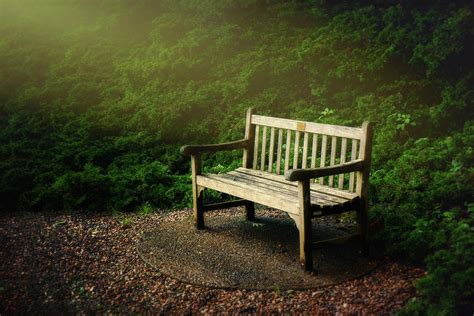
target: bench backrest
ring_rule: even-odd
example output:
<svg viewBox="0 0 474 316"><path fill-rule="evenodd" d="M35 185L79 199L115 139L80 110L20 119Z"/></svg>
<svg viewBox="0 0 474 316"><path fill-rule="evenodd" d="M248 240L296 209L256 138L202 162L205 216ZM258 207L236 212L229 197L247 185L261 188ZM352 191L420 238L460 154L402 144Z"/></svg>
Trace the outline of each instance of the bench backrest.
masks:
<svg viewBox="0 0 474 316"><path fill-rule="evenodd" d="M363 171L320 178L313 180L320 184L354 192L364 195L368 185L368 172L370 165L372 134L371 124L367 122L360 128L324 124L257 115L250 108L247 113L246 132L246 138L250 140L248 148L244 150L243 167L279 174L284 174L288 169L311 168L330 166L363 158L366 162Z"/></svg>

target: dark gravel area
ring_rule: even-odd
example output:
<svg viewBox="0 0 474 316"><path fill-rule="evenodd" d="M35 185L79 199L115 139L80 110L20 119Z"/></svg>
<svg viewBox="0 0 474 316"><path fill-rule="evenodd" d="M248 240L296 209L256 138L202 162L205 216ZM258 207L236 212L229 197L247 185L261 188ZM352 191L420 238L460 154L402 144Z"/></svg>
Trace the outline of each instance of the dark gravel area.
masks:
<svg viewBox="0 0 474 316"><path fill-rule="evenodd" d="M369 260L360 254L360 243L354 242L337 245L328 245L313 252L314 274L305 273L298 262L299 252L298 230L293 220L283 212L275 210L259 210L255 221L246 221L240 208L235 208L206 214L206 230L195 230L189 212L176 212L162 218L155 229L148 232L140 239L137 249L142 258L153 267L165 274L188 283L220 288L271 289L308 289L336 284L363 275L376 266L376 260ZM336 228L330 223L321 223L321 219L314 219L313 224L313 240L323 240L346 235L345 231ZM349 221L345 229L356 229Z"/></svg>
<svg viewBox="0 0 474 316"><path fill-rule="evenodd" d="M192 313L291 313L306 312L318 314L371 314L375 315L392 314L401 308L407 301L415 296L414 281L425 274L423 270L384 259L379 263L378 267L363 277L325 288L306 290L226 290L190 285L161 274L149 266L139 257L136 246L143 234L157 229L162 218L160 213L143 216L138 215L82 214L25 213L10 215L3 214L0 218L0 314L34 313L171 313L175 314Z"/></svg>

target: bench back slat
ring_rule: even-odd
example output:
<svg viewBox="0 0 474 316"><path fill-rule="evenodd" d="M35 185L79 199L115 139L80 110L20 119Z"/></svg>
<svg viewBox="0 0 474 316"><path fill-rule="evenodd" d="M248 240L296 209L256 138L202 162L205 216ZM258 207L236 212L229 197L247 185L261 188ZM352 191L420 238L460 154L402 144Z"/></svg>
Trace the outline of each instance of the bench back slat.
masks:
<svg viewBox="0 0 474 316"><path fill-rule="evenodd" d="M273 167L274 152L275 142L275 128L272 127L270 131L270 144L269 151L268 168L268 172L270 172L271 174Z"/></svg>
<svg viewBox="0 0 474 316"><path fill-rule="evenodd" d="M326 163L326 159L327 143L327 135L323 135L322 138L321 156L320 163L320 167L325 167ZM319 178L319 183L323 185L324 183L324 177L320 177L322 178Z"/></svg>
<svg viewBox="0 0 474 316"><path fill-rule="evenodd" d="M278 128L288 129L296 131L330 135L333 136L351 138L360 139L362 135L361 128L357 128L351 127L326 124L315 123L311 122L305 122L281 118L272 117L257 115L253 114L251 120L252 124Z"/></svg>
<svg viewBox="0 0 474 316"><path fill-rule="evenodd" d="M254 169L257 169L258 157L259 139L260 131L260 127L261 126L257 125L255 127L255 134L254 139L255 137L254 146L253 160L253 164L252 168Z"/></svg>
<svg viewBox="0 0 474 316"><path fill-rule="evenodd" d="M346 162L347 140L347 138L342 138L341 142L341 146L340 161L341 164ZM338 177L338 187L339 189L343 189L344 187L345 174L339 174Z"/></svg>
<svg viewBox="0 0 474 316"><path fill-rule="evenodd" d="M267 133L267 126L263 126L263 130L262 134L263 134L262 138L261 153L261 163L260 167L261 171L264 171L265 169L266 151Z"/></svg>
<svg viewBox="0 0 474 316"><path fill-rule="evenodd" d="M357 159L357 140L353 139L352 141L351 152L351 161ZM349 184L349 191L354 192L355 174L356 173L352 172L350 173Z"/></svg>
<svg viewBox="0 0 474 316"><path fill-rule="evenodd" d="M303 145L302 162L302 168L306 168L307 167L308 151L309 133L307 132L304 133L303 141Z"/></svg>
<svg viewBox="0 0 474 316"><path fill-rule="evenodd" d="M330 166L334 166L335 164L336 157L337 139L335 136L332 136L331 145L330 165ZM331 187L335 186L334 185L334 176L330 175L332 176L329 176L328 185Z"/></svg>
<svg viewBox="0 0 474 316"><path fill-rule="evenodd" d="M247 146L243 151L243 167L246 168L252 168L254 159L254 151L255 145L256 144L251 141L247 144ZM254 140L255 138L255 130L256 126L252 124L251 125L251 120L253 113L253 109L251 108L247 110L246 116L245 139Z"/></svg>
<svg viewBox="0 0 474 316"><path fill-rule="evenodd" d="M278 138L277 153L276 172L276 174L280 175L281 173L281 156L282 152L283 136L283 131L284 130L280 129L278 131Z"/></svg>
<svg viewBox="0 0 474 316"><path fill-rule="evenodd" d="M284 172L286 173L289 169L290 156L291 142L291 134L292 134L291 130L287 129L286 131L287 135L286 139L285 158Z"/></svg>
<svg viewBox="0 0 474 316"><path fill-rule="evenodd" d="M336 165L360 159L364 159L367 154L366 129L362 128L349 127L323 124L263 116L247 113L247 119L247 124L251 124L251 128L246 127L246 136L248 130L253 131L253 140L249 141L253 145L251 164L244 167L280 175L284 174L290 169L323 167ZM312 181L323 185L362 194L365 178L364 172L352 172L348 173L321 177Z"/></svg>
<svg viewBox="0 0 474 316"><path fill-rule="evenodd" d="M294 154L293 161L293 166L292 164L293 169L297 169L299 168L298 165L300 141L300 133L301 132L297 131L295 133L295 140L293 150Z"/></svg>
<svg viewBox="0 0 474 316"><path fill-rule="evenodd" d="M319 134L313 134L312 150L311 159L311 168L315 168L316 167L317 157L318 136L318 135Z"/></svg>

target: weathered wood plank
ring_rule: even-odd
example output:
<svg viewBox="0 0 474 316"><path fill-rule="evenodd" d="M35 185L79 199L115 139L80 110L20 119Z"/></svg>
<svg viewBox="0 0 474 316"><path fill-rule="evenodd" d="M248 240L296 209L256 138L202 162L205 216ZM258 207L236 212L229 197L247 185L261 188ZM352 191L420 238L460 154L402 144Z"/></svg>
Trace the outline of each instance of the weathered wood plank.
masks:
<svg viewBox="0 0 474 316"><path fill-rule="evenodd" d="M299 230L300 223L299 216L299 215L288 213L288 215L292 218L296 225L298 230Z"/></svg>
<svg viewBox="0 0 474 316"><path fill-rule="evenodd" d="M299 207L296 199L292 198L287 198L287 196L283 194L276 196L273 191L256 187L249 190L249 186L229 179L223 178L222 175L201 175L197 177L197 184L201 186L215 190L241 198L265 205L274 208L282 210L289 213L299 214Z"/></svg>
<svg viewBox="0 0 474 316"><path fill-rule="evenodd" d="M203 202L202 189L197 182L197 178L201 173L201 157L198 153L197 155L191 155L191 165L192 181L193 203L193 208L194 222L197 229L203 229L204 225Z"/></svg>
<svg viewBox="0 0 474 316"><path fill-rule="evenodd" d="M349 235L338 237L333 238L315 242L312 243L312 247L315 248L320 248L327 245L342 244L343 244L349 241L360 239L360 234L349 234Z"/></svg>
<svg viewBox="0 0 474 316"><path fill-rule="evenodd" d="M340 163L342 164L346 162L347 141L347 138L342 138L341 144ZM339 189L343 189L344 187L344 173L340 173L338 179L338 187Z"/></svg>
<svg viewBox="0 0 474 316"><path fill-rule="evenodd" d="M281 156L283 137L283 131L284 130L280 129L278 131L278 138L277 153L276 172L278 175L281 173Z"/></svg>
<svg viewBox="0 0 474 316"><path fill-rule="evenodd" d="M311 168L315 168L316 167L317 159L317 152L318 140L318 136L317 134L313 134L312 145L311 162Z"/></svg>
<svg viewBox="0 0 474 316"><path fill-rule="evenodd" d="M255 127L255 136L254 147L253 164L252 168L257 170L258 158L259 138L260 131L260 127L261 126L257 125Z"/></svg>
<svg viewBox="0 0 474 316"><path fill-rule="evenodd" d="M359 171L363 170L364 166L364 160L357 160L343 164L313 169L292 169L288 171L285 175L285 179L291 181L299 181L312 178L329 176L338 174L343 173L355 171Z"/></svg>
<svg viewBox="0 0 474 316"><path fill-rule="evenodd" d="M369 175L371 160L371 158L373 131L372 124L366 121L362 126L363 134L361 138L359 158L364 160L364 167L363 171L357 173L357 189L356 191L359 195L361 199L361 203L360 208L357 213L357 217L359 226L359 232L361 236L363 245L363 254L368 256L369 248L369 234L368 217L369 203L368 199L369 187Z"/></svg>
<svg viewBox="0 0 474 316"><path fill-rule="evenodd" d="M312 237L311 222L312 214L311 210L310 193L310 184L309 180L307 180L298 182L298 189L299 215L300 224L299 227L299 239L300 261L305 270L310 271L313 269L312 251Z"/></svg>
<svg viewBox="0 0 474 316"><path fill-rule="evenodd" d="M306 168L307 164L308 154L308 147L309 137L309 133L305 132L304 134L303 143L303 149L302 164L302 168Z"/></svg>
<svg viewBox="0 0 474 316"><path fill-rule="evenodd" d="M246 120L245 137L248 141L247 147L244 149L243 156L243 168L252 168L253 164L253 160L255 147L255 125L251 123L251 117L254 111L253 108L248 108L246 115ZM253 202L249 201L245 201L245 209L247 220L253 220L255 217L255 206Z"/></svg>
<svg viewBox="0 0 474 316"><path fill-rule="evenodd" d="M359 196L355 193L341 190L322 185L315 183L311 183L311 190L328 194L338 197L341 197L346 199L351 200ZM248 173L248 174L257 176L274 181L283 183L288 185L297 186L297 182L288 181L282 176L268 173L257 170L253 170L244 168L237 168L235 171L243 173Z"/></svg>
<svg viewBox="0 0 474 316"><path fill-rule="evenodd" d="M352 139L351 157L351 161L358 159L356 156L357 154L357 141L356 139ZM354 185L355 173L353 172L350 173L349 184L349 190L350 192L354 192Z"/></svg>
<svg viewBox="0 0 474 316"><path fill-rule="evenodd" d="M272 117L256 115L252 115L252 123L272 127L278 128L289 129L294 131L298 131L321 134L340 137L361 139L362 132L361 128L350 127L316 123L310 122L305 122L294 120Z"/></svg>
<svg viewBox="0 0 474 316"><path fill-rule="evenodd" d="M330 166L332 166L335 164L336 152L337 143L337 139L334 135L332 138L331 145ZM334 185L334 176L332 175L329 176L328 185L331 187L335 186Z"/></svg>
<svg viewBox="0 0 474 316"><path fill-rule="evenodd" d="M326 205L322 206L318 205L313 206L313 216L315 217L331 215L338 214L349 211L356 211L359 209L360 203L360 198L358 197L352 201L337 205Z"/></svg>
<svg viewBox="0 0 474 316"><path fill-rule="evenodd" d="M321 156L320 167L325 167L326 163L326 159L327 141L327 135L323 135L322 137ZM320 177L319 180L319 184L323 185L324 183L324 177Z"/></svg>
<svg viewBox="0 0 474 316"><path fill-rule="evenodd" d="M237 170L228 173L228 175L235 177L235 181L241 181L245 183L249 184L249 186L255 185L270 189L275 191L275 194L283 193L296 198L296 186L288 183L281 182L262 177L240 172ZM346 198L338 196L328 195L330 194L315 191L311 191L311 202L322 206L327 205L341 204L349 201Z"/></svg>
<svg viewBox="0 0 474 316"><path fill-rule="evenodd" d="M203 207L203 211L206 212L222 209L234 207L239 206L246 205L248 201L244 199L240 199L236 200L228 201L216 203L204 205Z"/></svg>
<svg viewBox="0 0 474 316"><path fill-rule="evenodd" d="M285 169L284 167L285 174L289 169L290 156L291 142L291 134L292 134L291 130L287 130L286 144L285 159Z"/></svg>
<svg viewBox="0 0 474 316"><path fill-rule="evenodd" d="M292 200L297 200L297 192L296 187L284 185L270 185L262 181L262 179L257 180L244 177L240 175L230 174L222 177L247 185L248 189L259 188L268 191L272 194L276 196L286 196L287 199ZM338 205L343 204L347 202L347 200L342 200L338 198L317 192L311 192L311 203L321 208L325 207L327 208Z"/></svg>
<svg viewBox="0 0 474 316"><path fill-rule="evenodd" d="M317 161L317 157L318 139L318 134L313 134L312 143L311 163L311 168L316 168ZM317 180L318 179L313 179L309 181L312 182L316 182Z"/></svg>
<svg viewBox="0 0 474 316"><path fill-rule="evenodd" d="M269 157L268 172L272 173L273 163L274 154L275 140L275 128L272 127L270 133L270 140Z"/></svg>
<svg viewBox="0 0 474 316"><path fill-rule="evenodd" d="M260 168L262 171L265 170L266 153L266 149L267 143L266 145L267 137L267 126L263 126L262 144L261 149L261 162L260 160L261 165Z"/></svg>
<svg viewBox="0 0 474 316"><path fill-rule="evenodd" d="M255 125L251 124L251 117L253 113L253 109L249 108L247 111L246 116L245 139L249 140L248 141L247 146L248 147L244 148L243 155L243 162L242 167L251 168L253 164L254 150L255 129Z"/></svg>
<svg viewBox="0 0 474 316"><path fill-rule="evenodd" d="M298 168L299 160L299 154L300 132L296 131L295 134L294 150L293 165L292 165L294 169Z"/></svg>
<svg viewBox="0 0 474 316"><path fill-rule="evenodd" d="M204 174L200 177L205 177L217 180L226 183L233 184L245 190L256 190L264 194L270 195L290 201L294 201L296 197L296 190L287 190L280 187L270 185L261 181L257 181L237 175L233 174Z"/></svg>

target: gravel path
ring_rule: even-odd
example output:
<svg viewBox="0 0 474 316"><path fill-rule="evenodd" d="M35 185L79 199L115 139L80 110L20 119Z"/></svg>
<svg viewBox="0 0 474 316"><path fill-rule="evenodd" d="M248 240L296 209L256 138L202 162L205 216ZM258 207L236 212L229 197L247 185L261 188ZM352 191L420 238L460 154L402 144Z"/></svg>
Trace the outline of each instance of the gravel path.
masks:
<svg viewBox="0 0 474 316"><path fill-rule="evenodd" d="M255 221L249 221L245 219L243 208L236 207L231 209L209 213L205 216L206 229L198 230L190 223L189 212L185 211L170 213L171 216L163 216L156 228L145 233L136 246L141 259L164 274L187 283L216 288L237 289L273 290L277 288L289 290L314 289L337 284L360 277L375 268L378 262L375 255L369 259L361 254L360 242L356 241L323 247L313 252L314 274L306 273L299 264L298 230L294 222L286 213L277 210L259 209ZM357 230L356 224L346 220L346 230L335 229L336 216L314 219L312 227L313 241L329 239L346 235Z"/></svg>
<svg viewBox="0 0 474 316"><path fill-rule="evenodd" d="M423 270L384 259L377 269L362 278L319 290L283 291L218 290L188 285L159 274L144 263L136 252L136 243L144 232L154 229L160 218L160 214L147 215L113 216L109 214L28 214L0 215L0 313L95 313L99 312L128 313L132 312L171 313L259 313L296 312L358 314L393 314L415 295L413 284L415 280L425 274Z"/></svg>

